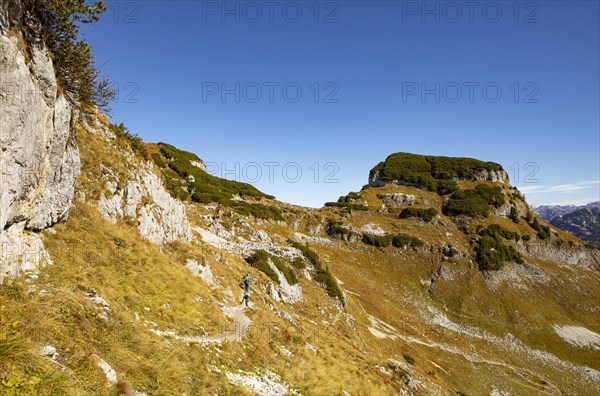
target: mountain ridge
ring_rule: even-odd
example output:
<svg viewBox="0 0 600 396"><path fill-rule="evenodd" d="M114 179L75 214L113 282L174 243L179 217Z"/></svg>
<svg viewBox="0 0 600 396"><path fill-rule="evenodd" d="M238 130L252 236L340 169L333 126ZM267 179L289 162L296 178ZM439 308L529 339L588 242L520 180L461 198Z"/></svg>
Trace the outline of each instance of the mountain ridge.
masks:
<svg viewBox="0 0 600 396"><path fill-rule="evenodd" d="M595 201L582 206L570 205L563 206L559 205L548 205L533 207L532 209L543 218L555 227L565 230L580 238L586 242L600 249L600 201Z"/></svg>
<svg viewBox="0 0 600 396"><path fill-rule="evenodd" d="M545 220L549 221L556 217L568 214L573 212L584 207L592 208L600 206L600 201L596 201L581 205L542 205L532 206L532 209L541 217Z"/></svg>
<svg viewBox="0 0 600 396"><path fill-rule="evenodd" d="M33 88L34 103L1 91L0 105L13 110L0 113L0 127L11 125L10 135L3 132L3 184L21 182L10 200L3 188L2 213L13 216L1 227L2 242L0 300L0 390L10 393L77 395L315 395L592 394L599 394L600 308L600 253L534 215L520 192L505 181L495 164L486 177L469 172L456 179L444 169L431 169L431 163L454 169L462 161L407 155L419 166L381 186L369 185L317 210L284 203L246 185L207 175L200 157L165 143L147 144L97 109L59 111L61 123L49 123L43 115L65 99L59 91L49 50L41 45L30 59L27 38L20 41L21 1L0 3L0 45L15 62L0 62L1 73L20 89ZM19 169L26 174L41 164L49 164L37 177L17 178L5 169ZM250 273L250 306L241 306L244 289L240 279ZM38 227L31 221L41 217L48 220Z"/></svg>

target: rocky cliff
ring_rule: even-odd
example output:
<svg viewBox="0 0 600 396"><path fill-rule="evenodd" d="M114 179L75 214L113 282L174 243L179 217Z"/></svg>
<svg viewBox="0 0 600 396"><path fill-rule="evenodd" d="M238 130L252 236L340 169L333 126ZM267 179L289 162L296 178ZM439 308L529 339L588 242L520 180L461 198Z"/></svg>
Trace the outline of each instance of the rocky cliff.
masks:
<svg viewBox="0 0 600 396"><path fill-rule="evenodd" d="M4 253L0 262L0 281L5 275L15 274L25 268L32 269L46 257L40 239L34 234L24 234L24 230L39 231L67 218L74 191L75 182L80 172L79 150L73 136L73 126L76 116L71 106L60 92L55 75L52 61L44 44L38 41L34 35L25 31L35 31L35 24L28 30L20 29L27 19L19 1L3 1L0 6L0 109L1 181L0 218L0 229Z"/></svg>
<svg viewBox="0 0 600 396"><path fill-rule="evenodd" d="M0 131L1 154L0 238L2 253L0 257L0 281L17 276L23 272L35 272L40 264L52 262L44 247L41 231L67 219L76 189L76 183L81 173L81 163L76 131L79 124L80 139L86 134L101 134L109 147L115 138L106 125L99 122L95 115L84 121L62 93L55 74L55 68L47 48L37 34L39 27L36 21L27 13L19 0L10 0L0 4ZM191 230L183 204L169 195L164 189L162 180L154 171L151 163L136 159L130 149L121 156L127 163L128 172L119 175L103 164L97 164L89 171L95 173L105 181L105 189L98 200L98 207L105 218L113 222L123 217L132 218L137 222L140 234L145 238L160 245L180 239L191 241Z"/></svg>
<svg viewBox="0 0 600 396"><path fill-rule="evenodd" d="M104 182L104 189L98 200L98 208L103 216L108 220L114 223L123 218L133 219L137 224L141 236L150 241L160 245L180 239L189 242L192 238L192 231L187 216L184 204L171 196L164 188L162 179L155 173L152 163L135 157L130 151L125 157L126 161L123 168L128 170L123 173L117 172L104 164L99 170L100 177ZM107 141L106 145L111 146L115 143Z"/></svg>

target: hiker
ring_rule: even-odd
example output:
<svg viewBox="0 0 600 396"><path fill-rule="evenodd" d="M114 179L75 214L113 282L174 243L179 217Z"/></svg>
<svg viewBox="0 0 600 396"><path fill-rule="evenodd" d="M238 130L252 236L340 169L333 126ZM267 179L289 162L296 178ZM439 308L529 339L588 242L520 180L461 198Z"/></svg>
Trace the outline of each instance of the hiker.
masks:
<svg viewBox="0 0 600 396"><path fill-rule="evenodd" d="M241 302L241 304L244 304L244 301L247 308L248 307L248 303L250 298L247 292L245 292L243 296L243 298Z"/></svg>
<svg viewBox="0 0 600 396"><path fill-rule="evenodd" d="M250 277L248 273L247 272L244 278L244 289L246 293L249 291Z"/></svg>

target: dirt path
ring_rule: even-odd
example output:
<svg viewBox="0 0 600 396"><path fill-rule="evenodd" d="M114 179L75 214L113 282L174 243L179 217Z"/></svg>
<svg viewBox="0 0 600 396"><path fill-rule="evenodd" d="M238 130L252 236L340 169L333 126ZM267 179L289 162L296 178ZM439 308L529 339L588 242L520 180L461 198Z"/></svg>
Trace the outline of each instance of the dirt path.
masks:
<svg viewBox="0 0 600 396"><path fill-rule="evenodd" d="M234 320L234 329L215 335L199 336L179 336L177 338L190 343L209 343L220 344L226 341L235 342L240 342L247 335L250 325L253 322L245 315L246 306L234 307L227 306L222 308L226 316Z"/></svg>

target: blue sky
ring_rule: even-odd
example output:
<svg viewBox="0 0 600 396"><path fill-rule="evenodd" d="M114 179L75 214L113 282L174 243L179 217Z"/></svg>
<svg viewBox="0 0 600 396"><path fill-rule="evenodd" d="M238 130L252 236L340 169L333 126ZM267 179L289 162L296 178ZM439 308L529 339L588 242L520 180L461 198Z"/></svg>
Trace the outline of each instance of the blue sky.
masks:
<svg viewBox="0 0 600 396"><path fill-rule="evenodd" d="M473 157L501 163L532 204L583 203L600 199L600 79L599 1L486 2L332 1L227 2L151 0L108 2L109 10L99 23L84 27L85 38L93 45L97 64L103 64L120 91L112 117L149 142L165 141L198 154L207 163L212 174L248 182L286 202L316 207L367 184L368 170L394 152Z"/></svg>

